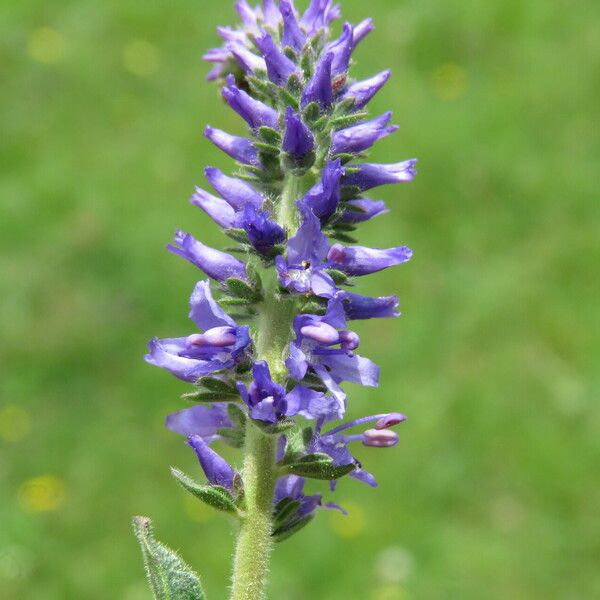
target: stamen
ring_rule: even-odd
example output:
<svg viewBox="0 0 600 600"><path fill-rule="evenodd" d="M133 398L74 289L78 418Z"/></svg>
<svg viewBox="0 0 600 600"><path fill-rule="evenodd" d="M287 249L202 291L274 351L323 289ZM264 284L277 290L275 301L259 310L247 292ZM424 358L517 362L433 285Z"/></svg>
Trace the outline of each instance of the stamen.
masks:
<svg viewBox="0 0 600 600"><path fill-rule="evenodd" d="M385 448L395 446L399 440L399 436L395 432L388 429L380 430L372 429L364 432L363 437L363 445L370 447Z"/></svg>
<svg viewBox="0 0 600 600"><path fill-rule="evenodd" d="M400 413L391 413L384 416L376 423L375 428L378 430L388 429L389 428L399 424L407 420L406 416Z"/></svg>
<svg viewBox="0 0 600 600"><path fill-rule="evenodd" d="M339 343L340 339L340 335L336 329L324 322L321 322L315 325L309 325L301 328L300 333L307 338L312 339L320 343L328 345Z"/></svg>
<svg viewBox="0 0 600 600"><path fill-rule="evenodd" d="M339 334L342 349L346 351L351 352L355 350L359 347L360 343L360 337L355 332L351 331L340 331Z"/></svg>
<svg viewBox="0 0 600 600"><path fill-rule="evenodd" d="M200 347L205 346L225 347L233 345L236 340L235 331L230 327L217 327L206 331L204 334L196 334L192 335L187 338L187 345Z"/></svg>

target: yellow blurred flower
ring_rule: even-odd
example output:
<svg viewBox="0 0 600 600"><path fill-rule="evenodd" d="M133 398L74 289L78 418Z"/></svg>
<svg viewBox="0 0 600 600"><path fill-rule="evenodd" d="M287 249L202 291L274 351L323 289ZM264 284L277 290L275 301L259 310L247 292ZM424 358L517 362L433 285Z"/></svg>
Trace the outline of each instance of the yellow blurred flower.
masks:
<svg viewBox="0 0 600 600"><path fill-rule="evenodd" d="M31 430L31 419L29 413L24 409L18 406L11 405L0 408L0 439L7 442L18 442L28 436Z"/></svg>
<svg viewBox="0 0 600 600"><path fill-rule="evenodd" d="M344 507L348 512L347 517L336 511L331 511L330 518L330 526L333 532L339 537L345 539L351 539L357 537L365 530L367 521L365 513L359 505L344 503Z"/></svg>
<svg viewBox="0 0 600 600"><path fill-rule="evenodd" d="M404 589L398 586L392 585L385 585L377 588L372 592L370 600L409 600L409 596Z"/></svg>
<svg viewBox="0 0 600 600"><path fill-rule="evenodd" d="M443 100L454 100L459 98L466 92L467 86L467 75L465 69L461 66L455 63L447 63L441 65L434 70L433 77L433 84L436 94Z"/></svg>
<svg viewBox="0 0 600 600"><path fill-rule="evenodd" d="M22 509L27 512L39 513L55 511L63 506L66 498L66 491L64 482L58 477L54 475L43 475L25 481L21 486L19 492L19 502Z"/></svg>
<svg viewBox="0 0 600 600"><path fill-rule="evenodd" d="M28 41L28 52L33 59L44 64L54 64L60 61L64 56L66 44L63 34L53 28L47 27L41 27L30 33Z"/></svg>
<svg viewBox="0 0 600 600"><path fill-rule="evenodd" d="M154 74L158 69L160 62L160 54L158 48L149 42L144 40L133 40L124 47L123 52L123 62L126 69L133 74L142 77L148 77Z"/></svg>

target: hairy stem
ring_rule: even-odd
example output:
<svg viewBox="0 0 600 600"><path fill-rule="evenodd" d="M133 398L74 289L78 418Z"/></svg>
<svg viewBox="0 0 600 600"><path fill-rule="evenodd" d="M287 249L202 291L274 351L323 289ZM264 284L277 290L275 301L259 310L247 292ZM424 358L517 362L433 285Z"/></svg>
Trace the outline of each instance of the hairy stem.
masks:
<svg viewBox="0 0 600 600"><path fill-rule="evenodd" d="M276 477L274 457L275 453L276 437L265 434L249 419L246 434L246 449L243 473L247 507L247 511L240 528L235 555L231 600L262 600L266 597L265 593L272 547L271 533L272 527L272 504Z"/></svg>
<svg viewBox="0 0 600 600"><path fill-rule="evenodd" d="M264 600L272 548L272 518L274 489L277 477L275 460L276 436L266 434L249 419L247 424L243 476L246 504L246 512L242 520L237 542L234 562L231 600ZM268 363L273 380L285 385L287 374L285 358L289 344L293 336L292 321L296 313L297 299L292 295L280 295L278 278L271 268L262 271L264 301L260 303L255 342L257 358ZM286 178L277 210L277 221L291 236L298 226L298 213L296 202L314 183L314 175L297 176L289 174Z"/></svg>

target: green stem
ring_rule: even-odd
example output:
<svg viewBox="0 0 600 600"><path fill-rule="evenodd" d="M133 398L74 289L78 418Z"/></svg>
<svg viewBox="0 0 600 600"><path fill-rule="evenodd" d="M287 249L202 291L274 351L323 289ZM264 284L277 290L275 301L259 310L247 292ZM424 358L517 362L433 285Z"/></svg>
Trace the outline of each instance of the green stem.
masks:
<svg viewBox="0 0 600 600"><path fill-rule="evenodd" d="M247 510L242 522L237 542L235 557L231 600L264 600L272 546L271 534L272 524L273 496L276 478L274 457L275 453L276 437L265 434L249 419L246 434L246 450L243 473Z"/></svg>
<svg viewBox="0 0 600 600"><path fill-rule="evenodd" d="M277 477L275 456L277 436L266 434L249 419L247 423L243 472L246 510L241 522L235 553L232 583L231 600L265 600L266 589L272 546L272 519L274 490ZM280 295L277 275L272 268L262 270L263 296L259 311L255 343L257 358L268 363L273 380L285 385L287 375L285 359L289 344L293 337L292 321L296 312L297 299L292 295ZM281 198L276 211L277 221L291 234L298 228L298 214L296 202L314 182L313 174L298 177L290 174L285 180Z"/></svg>

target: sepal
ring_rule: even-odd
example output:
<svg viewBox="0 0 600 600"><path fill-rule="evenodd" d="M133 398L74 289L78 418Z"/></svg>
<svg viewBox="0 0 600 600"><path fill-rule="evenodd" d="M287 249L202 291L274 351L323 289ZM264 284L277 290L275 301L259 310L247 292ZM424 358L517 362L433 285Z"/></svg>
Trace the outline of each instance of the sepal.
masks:
<svg viewBox="0 0 600 600"><path fill-rule="evenodd" d="M350 473L356 469L356 465L352 464L336 466L333 460L329 455L322 453L317 453L308 455L297 461L282 467L283 472L288 475L297 475L303 477L321 480L336 480Z"/></svg>
<svg viewBox="0 0 600 600"><path fill-rule="evenodd" d="M171 473L180 486L199 500L212 507L220 511L239 516L239 512L232 494L225 488L221 486L211 485L200 485L181 471L175 468L171 468Z"/></svg>
<svg viewBox="0 0 600 600"><path fill-rule="evenodd" d="M273 531L272 536L276 542L281 542L287 539L300 530L310 522L315 515L311 514L301 517L298 516L298 512L301 506L300 502L291 498L284 498L275 506L273 514Z"/></svg>
<svg viewBox="0 0 600 600"><path fill-rule="evenodd" d="M206 600L198 575L173 551L156 540L153 535L152 522L146 517L137 516L133 520L134 532L142 550L146 575L155 600Z"/></svg>

